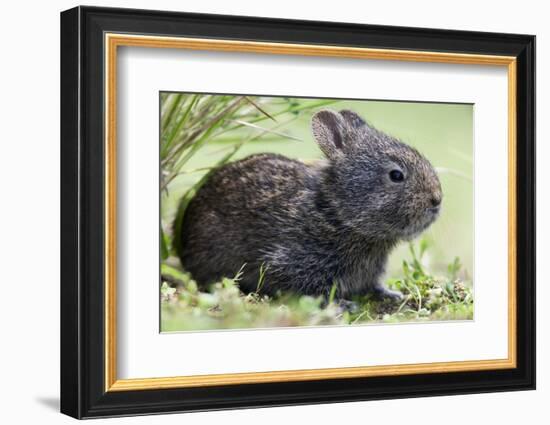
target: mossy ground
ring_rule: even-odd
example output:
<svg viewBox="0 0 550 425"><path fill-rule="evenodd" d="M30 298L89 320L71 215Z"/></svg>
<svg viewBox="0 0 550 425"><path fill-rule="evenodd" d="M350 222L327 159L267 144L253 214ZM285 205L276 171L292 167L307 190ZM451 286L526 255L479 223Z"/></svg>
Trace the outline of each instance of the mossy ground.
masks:
<svg viewBox="0 0 550 425"><path fill-rule="evenodd" d="M161 308L161 327L164 332L179 331L310 326L337 325L355 325L359 324L457 320L468 320L473 318L473 293L471 283L462 279L460 262L457 258L442 275L431 274L421 262L428 245L423 241L416 248L410 244L411 259L403 261L402 277L387 280L389 288L400 290L404 296L403 301L377 300L370 296L358 297L352 300L355 304L353 309L343 309L336 299L325 300L321 297L304 296L299 294L285 293L272 298L254 293L244 294L238 289L239 274L232 278L226 278L210 287L210 291L200 291L189 275L178 268L176 258L162 265Z"/></svg>

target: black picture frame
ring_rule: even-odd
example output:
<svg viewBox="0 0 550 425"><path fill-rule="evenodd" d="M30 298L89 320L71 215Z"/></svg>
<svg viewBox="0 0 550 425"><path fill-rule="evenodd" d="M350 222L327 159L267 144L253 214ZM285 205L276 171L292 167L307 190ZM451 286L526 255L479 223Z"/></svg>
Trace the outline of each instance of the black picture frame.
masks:
<svg viewBox="0 0 550 425"><path fill-rule="evenodd" d="M77 7L61 13L61 412L79 418L306 404L535 389L535 36L527 35L443 30L245 17L89 7ZM512 369L286 382L114 392L105 391L104 254L104 154L104 37L104 32L130 33L289 43L514 56L517 60L517 336L517 367Z"/></svg>

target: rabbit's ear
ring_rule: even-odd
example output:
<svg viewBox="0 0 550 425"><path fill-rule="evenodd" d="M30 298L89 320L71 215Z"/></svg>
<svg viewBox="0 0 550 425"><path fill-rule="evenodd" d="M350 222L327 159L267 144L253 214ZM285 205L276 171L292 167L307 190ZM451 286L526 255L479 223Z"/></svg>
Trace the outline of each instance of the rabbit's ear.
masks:
<svg viewBox="0 0 550 425"><path fill-rule="evenodd" d="M354 112L350 110L341 110L339 113L344 119L350 127L355 128L360 128L366 125L366 121L362 119L359 115Z"/></svg>
<svg viewBox="0 0 550 425"><path fill-rule="evenodd" d="M343 117L337 112L330 110L321 110L313 116L311 124L313 135L322 151L329 159L334 159L343 155L346 127L346 123Z"/></svg>

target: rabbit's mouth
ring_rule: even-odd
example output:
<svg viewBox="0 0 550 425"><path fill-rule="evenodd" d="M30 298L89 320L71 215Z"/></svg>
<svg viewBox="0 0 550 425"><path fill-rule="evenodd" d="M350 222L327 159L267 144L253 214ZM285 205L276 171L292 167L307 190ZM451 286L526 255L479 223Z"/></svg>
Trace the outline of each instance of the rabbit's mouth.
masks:
<svg viewBox="0 0 550 425"><path fill-rule="evenodd" d="M403 230L401 237L405 240L411 240L417 237L423 232L438 218L440 211L440 206L426 208L425 213L424 213Z"/></svg>
<svg viewBox="0 0 550 425"><path fill-rule="evenodd" d="M423 216L423 223L422 223L424 228L421 230L425 230L428 227L438 218L440 211L440 206L435 206L427 208L425 213Z"/></svg>
<svg viewBox="0 0 550 425"><path fill-rule="evenodd" d="M428 213L434 215L436 217L438 216L440 211L440 207L438 206L433 207L427 208Z"/></svg>

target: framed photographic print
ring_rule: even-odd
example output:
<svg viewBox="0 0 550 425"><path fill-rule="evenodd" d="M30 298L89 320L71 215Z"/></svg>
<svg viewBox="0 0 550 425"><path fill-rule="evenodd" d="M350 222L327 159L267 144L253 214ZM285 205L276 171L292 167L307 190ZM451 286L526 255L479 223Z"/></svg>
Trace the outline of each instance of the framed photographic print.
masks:
<svg viewBox="0 0 550 425"><path fill-rule="evenodd" d="M61 13L61 189L62 193L61 370L61 412L80 418L531 389L535 388L535 112L535 36L87 7L78 7Z"/></svg>

